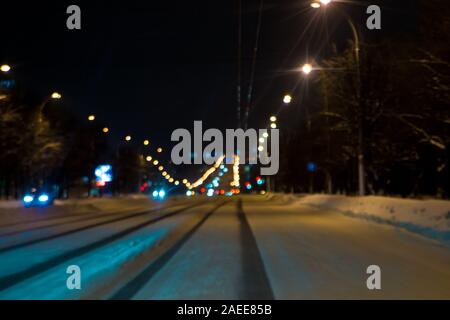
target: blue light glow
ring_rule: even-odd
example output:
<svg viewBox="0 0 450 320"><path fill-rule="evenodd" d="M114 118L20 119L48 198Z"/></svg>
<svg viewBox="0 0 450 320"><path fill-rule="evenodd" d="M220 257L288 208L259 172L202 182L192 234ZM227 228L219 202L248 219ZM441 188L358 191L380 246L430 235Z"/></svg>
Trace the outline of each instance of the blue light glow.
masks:
<svg viewBox="0 0 450 320"><path fill-rule="evenodd" d="M313 172L317 171L317 164L313 162L309 162L307 165L307 169L309 172Z"/></svg>
<svg viewBox="0 0 450 320"><path fill-rule="evenodd" d="M45 194L41 194L38 198L39 202L47 202L49 200L49 196Z"/></svg>
<svg viewBox="0 0 450 320"><path fill-rule="evenodd" d="M24 196L23 200L25 203L29 203L33 201L34 199L34 197L30 195L25 195L27 196Z"/></svg>

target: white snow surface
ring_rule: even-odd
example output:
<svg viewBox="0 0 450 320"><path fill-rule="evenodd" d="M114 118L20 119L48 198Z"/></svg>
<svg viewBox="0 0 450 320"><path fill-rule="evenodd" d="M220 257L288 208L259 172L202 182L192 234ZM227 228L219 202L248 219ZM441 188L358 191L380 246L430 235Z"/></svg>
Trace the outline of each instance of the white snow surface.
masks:
<svg viewBox="0 0 450 320"><path fill-rule="evenodd" d="M382 223L386 223L405 228L411 231L419 233L439 240L450 241L450 201L438 200L424 200L406 199L377 196L353 197L334 195L307 195L299 198L294 205L299 204L304 204L317 207L339 211L343 213L354 217L363 218Z"/></svg>

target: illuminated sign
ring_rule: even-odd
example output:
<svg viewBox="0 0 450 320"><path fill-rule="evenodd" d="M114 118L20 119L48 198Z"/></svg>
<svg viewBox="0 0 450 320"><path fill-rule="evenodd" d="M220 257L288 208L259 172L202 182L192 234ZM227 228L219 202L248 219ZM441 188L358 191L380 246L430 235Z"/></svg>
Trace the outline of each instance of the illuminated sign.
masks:
<svg viewBox="0 0 450 320"><path fill-rule="evenodd" d="M110 165L99 165L95 170L96 182L101 184L111 182L112 180L112 166Z"/></svg>

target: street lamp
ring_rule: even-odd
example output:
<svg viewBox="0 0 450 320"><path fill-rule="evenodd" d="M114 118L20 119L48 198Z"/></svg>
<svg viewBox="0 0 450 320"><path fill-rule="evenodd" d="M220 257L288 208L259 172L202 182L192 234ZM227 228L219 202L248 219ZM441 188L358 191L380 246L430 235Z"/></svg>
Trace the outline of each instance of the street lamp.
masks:
<svg viewBox="0 0 450 320"><path fill-rule="evenodd" d="M357 78L357 88L356 97L358 102L360 115L359 117L358 140L358 177L359 195L361 196L365 195L365 171L364 148L364 133L363 129L364 121L364 112L361 100L361 82L360 49L360 36L357 29L355 24L352 18L344 12L347 21L353 34L355 49L356 70ZM314 9L320 8L320 4L326 6L333 1L331 0L320 0L319 6L311 4Z"/></svg>
<svg viewBox="0 0 450 320"><path fill-rule="evenodd" d="M334 0L316 0L311 3L311 7L316 8L320 8L322 6L326 6Z"/></svg>
<svg viewBox="0 0 450 320"><path fill-rule="evenodd" d="M53 92L51 95L51 98L57 100L62 98L62 95L57 92Z"/></svg>
<svg viewBox="0 0 450 320"><path fill-rule="evenodd" d="M38 121L41 122L42 122L42 114L45 107L51 99L52 100L58 100L62 98L62 95L57 92L53 92L53 93L45 98L45 99L38 108Z"/></svg>
<svg viewBox="0 0 450 320"><path fill-rule="evenodd" d="M277 120L276 116L271 116L270 119L271 122L276 122Z"/></svg>
<svg viewBox="0 0 450 320"><path fill-rule="evenodd" d="M291 103L293 99L291 95L287 94L283 97L283 103L287 105Z"/></svg>
<svg viewBox="0 0 450 320"><path fill-rule="evenodd" d="M125 138L125 142L126 141L128 142L132 140L132 137L129 135L128 134Z"/></svg>
<svg viewBox="0 0 450 320"><path fill-rule="evenodd" d="M95 119L95 115L89 115L88 118L89 121L94 121Z"/></svg>
<svg viewBox="0 0 450 320"><path fill-rule="evenodd" d="M104 134L105 132L105 134L109 132L109 128L108 127L104 127L102 130Z"/></svg>
<svg viewBox="0 0 450 320"><path fill-rule="evenodd" d="M9 72L11 69L11 67L9 65L5 64L4 64L0 66L0 71L4 72L5 73Z"/></svg>
<svg viewBox="0 0 450 320"><path fill-rule="evenodd" d="M149 145L150 141L149 143L149 140L144 140L143 143L145 146Z"/></svg>
<svg viewBox="0 0 450 320"><path fill-rule="evenodd" d="M309 75L313 70L313 68L311 64L307 63L302 66L301 70L305 75Z"/></svg>
<svg viewBox="0 0 450 320"><path fill-rule="evenodd" d="M62 98L62 95L61 94L57 92L53 92L50 97L51 99L58 100Z"/></svg>

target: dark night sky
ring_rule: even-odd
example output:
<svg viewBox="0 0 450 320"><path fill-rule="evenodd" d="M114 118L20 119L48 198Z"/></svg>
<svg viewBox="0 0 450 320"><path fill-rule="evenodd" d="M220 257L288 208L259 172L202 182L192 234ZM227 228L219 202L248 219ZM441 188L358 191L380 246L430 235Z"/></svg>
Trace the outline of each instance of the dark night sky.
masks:
<svg viewBox="0 0 450 320"><path fill-rule="evenodd" d="M181 127L191 128L194 120L203 120L208 127L230 128L235 126L237 63L237 0L183 1L138 1L132 0L120 2L104 1L44 1L34 2L18 0L2 5L0 62L6 62L14 66L14 76L30 90L41 96L54 90L63 92L65 106L81 117L94 112L116 135L135 134L141 139L148 137L161 143L167 142L173 129ZM269 113L278 108L281 95L294 86L298 76L285 71L300 64L309 56L317 56L330 40L343 42L351 36L336 11L329 14L327 24L321 23L306 28L313 14L307 5L308 1L265 0L260 49L257 63L254 98L257 103L253 118L255 126L262 126ZM383 9L383 35L413 32L416 1L392 1L374 1L369 4L380 4ZM244 89L246 88L250 70L252 48L254 43L259 0L244 0L243 64ZM70 31L66 29L66 7L71 4L78 4L82 10L82 31ZM344 8L363 26L366 3L352 1L359 5Z"/></svg>

